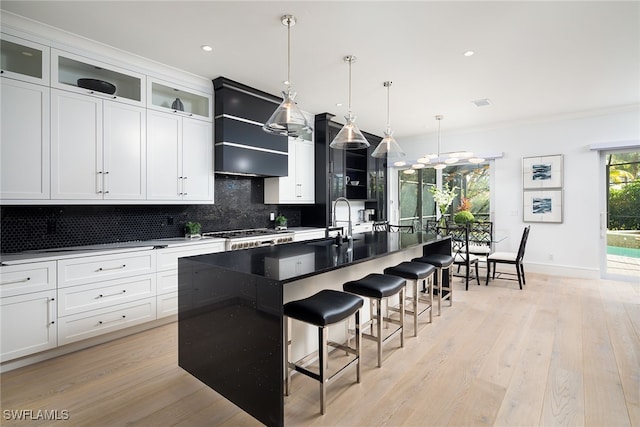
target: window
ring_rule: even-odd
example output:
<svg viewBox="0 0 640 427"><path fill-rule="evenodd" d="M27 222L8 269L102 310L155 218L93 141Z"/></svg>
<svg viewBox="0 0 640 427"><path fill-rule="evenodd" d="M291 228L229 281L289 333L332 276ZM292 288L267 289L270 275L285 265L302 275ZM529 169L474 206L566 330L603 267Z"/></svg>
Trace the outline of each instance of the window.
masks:
<svg viewBox="0 0 640 427"><path fill-rule="evenodd" d="M399 170L399 195L400 225L413 225L420 229L424 228L426 221L436 219L436 206L429 188L437 184L437 172L432 168ZM442 185L448 188L456 186L460 189L450 208L451 215L458 210L462 202L462 198L466 198L471 205L471 211L477 220L490 221L490 164L484 164L477 165L467 164L449 166L441 172Z"/></svg>

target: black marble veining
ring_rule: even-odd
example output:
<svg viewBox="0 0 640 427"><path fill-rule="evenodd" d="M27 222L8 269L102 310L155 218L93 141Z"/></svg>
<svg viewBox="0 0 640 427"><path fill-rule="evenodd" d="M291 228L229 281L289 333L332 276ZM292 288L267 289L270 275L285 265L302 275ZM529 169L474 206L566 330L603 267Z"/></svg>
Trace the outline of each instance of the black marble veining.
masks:
<svg viewBox="0 0 640 427"><path fill-rule="evenodd" d="M296 286L297 280L393 254L406 249L422 246L422 254L439 253L450 254L450 239L419 233L411 234L379 232L355 234L353 245L334 246L333 240L327 239L181 258L179 264L179 365L197 378L266 425L284 426L283 367L283 286ZM305 270L292 270L273 268L278 262L297 256L313 256L315 261Z"/></svg>

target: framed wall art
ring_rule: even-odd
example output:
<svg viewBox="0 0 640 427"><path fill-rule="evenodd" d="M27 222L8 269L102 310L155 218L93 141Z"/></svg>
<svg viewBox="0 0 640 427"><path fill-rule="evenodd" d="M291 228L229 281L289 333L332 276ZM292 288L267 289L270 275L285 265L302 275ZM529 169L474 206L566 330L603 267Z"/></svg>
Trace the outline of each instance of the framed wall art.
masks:
<svg viewBox="0 0 640 427"><path fill-rule="evenodd" d="M523 220L526 222L537 222L558 223L562 223L562 189L555 189L553 190L527 190L523 191Z"/></svg>
<svg viewBox="0 0 640 427"><path fill-rule="evenodd" d="M561 188L563 184L563 155L548 155L550 156L528 157L522 158L523 189L536 189Z"/></svg>

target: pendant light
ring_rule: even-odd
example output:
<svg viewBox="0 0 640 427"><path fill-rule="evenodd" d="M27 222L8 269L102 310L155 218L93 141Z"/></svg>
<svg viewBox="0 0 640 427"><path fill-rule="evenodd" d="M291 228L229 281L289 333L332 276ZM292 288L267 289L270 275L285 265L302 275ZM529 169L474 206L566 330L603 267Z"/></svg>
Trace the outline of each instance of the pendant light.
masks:
<svg viewBox="0 0 640 427"><path fill-rule="evenodd" d="M386 129L384 132L384 137L371 155L377 158L395 158L405 156L405 154L400 147L392 135L393 133L390 126L390 89L392 82L390 81L386 81L382 84L387 88L387 124Z"/></svg>
<svg viewBox="0 0 640 427"><path fill-rule="evenodd" d="M286 90L282 91L283 98L282 102L263 126L263 130L269 133L287 136L297 137L307 133L311 133L311 129L304 115L297 105L294 100L296 93L291 90L290 66L291 48L291 27L296 24L296 18L292 15L282 15L281 20L282 24L287 26L288 41L287 60L287 71Z"/></svg>
<svg viewBox="0 0 640 427"><path fill-rule="evenodd" d="M438 122L438 127L437 150L437 162L434 166L434 169L439 170L443 169L447 166L446 162L443 162L441 158L440 152L441 144L441 121L444 117L441 115L436 115L435 117Z"/></svg>
<svg viewBox="0 0 640 427"><path fill-rule="evenodd" d="M330 144L330 148L346 150L367 148L370 144L363 135L355 123L356 117L352 115L351 104L351 66L357 59L354 55L344 56L344 61L349 64L349 82L348 115L344 118L348 121L339 132Z"/></svg>

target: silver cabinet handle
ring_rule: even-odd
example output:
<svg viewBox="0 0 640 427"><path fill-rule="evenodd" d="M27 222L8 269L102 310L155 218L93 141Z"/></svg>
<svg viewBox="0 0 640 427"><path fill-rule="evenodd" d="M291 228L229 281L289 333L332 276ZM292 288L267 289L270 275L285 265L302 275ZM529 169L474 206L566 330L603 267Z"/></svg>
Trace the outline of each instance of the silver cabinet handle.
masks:
<svg viewBox="0 0 640 427"><path fill-rule="evenodd" d="M96 270L98 272L102 271L106 271L120 269L125 268L126 266L124 263L123 265L114 267L107 268L103 268L101 267Z"/></svg>
<svg viewBox="0 0 640 427"><path fill-rule="evenodd" d="M172 109L172 112L176 114L184 116L191 117L193 116L193 113L186 112L178 110Z"/></svg>
<svg viewBox="0 0 640 427"><path fill-rule="evenodd" d="M103 172L102 171L98 171L97 173L96 182L96 189L98 194L102 194L103 181L103 177L102 176Z"/></svg>
<svg viewBox="0 0 640 427"><path fill-rule="evenodd" d="M109 172L107 171L106 170L103 174L103 184L104 194L108 194L109 193L108 186L109 188L108 183L109 185L108 178Z"/></svg>
<svg viewBox="0 0 640 427"><path fill-rule="evenodd" d="M97 298L103 298L108 297L121 295L125 293L126 293L126 289L119 292L111 294L99 294Z"/></svg>
<svg viewBox="0 0 640 427"><path fill-rule="evenodd" d="M53 305L55 302L55 298L50 298L48 302L49 304L49 308L48 312L49 316L49 324L55 324L54 314Z"/></svg>
<svg viewBox="0 0 640 427"><path fill-rule="evenodd" d="M105 324L117 322L122 320L126 318L126 316L124 315L120 316L122 317L113 320L105 321L98 321L99 324Z"/></svg>
<svg viewBox="0 0 640 427"><path fill-rule="evenodd" d="M117 96L113 95L103 94L105 93L98 92L91 90L89 90L88 93L92 95L96 95L100 97L103 97L109 99L117 99Z"/></svg>
<svg viewBox="0 0 640 427"><path fill-rule="evenodd" d="M183 191L183 177L181 176L179 177L178 178L179 191L178 195L180 195L180 196L184 194Z"/></svg>
<svg viewBox="0 0 640 427"><path fill-rule="evenodd" d="M182 191L183 191L182 195L187 195L186 186L186 181L188 177L184 176L183 178L182 185Z"/></svg>
<svg viewBox="0 0 640 427"><path fill-rule="evenodd" d="M29 277L25 277L27 278L10 281L2 282L1 281L0 285L6 285L10 284L26 282L31 280L31 278Z"/></svg>

